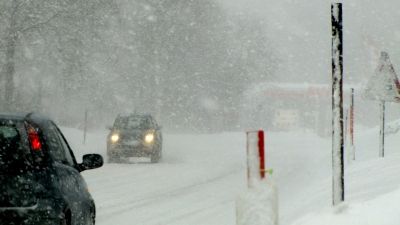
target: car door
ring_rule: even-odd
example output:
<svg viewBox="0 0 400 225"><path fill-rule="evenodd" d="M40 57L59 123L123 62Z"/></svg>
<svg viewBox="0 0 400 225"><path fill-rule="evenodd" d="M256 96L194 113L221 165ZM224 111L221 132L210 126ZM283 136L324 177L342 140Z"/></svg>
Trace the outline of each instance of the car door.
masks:
<svg viewBox="0 0 400 225"><path fill-rule="evenodd" d="M58 127L56 127L58 132L58 136L65 153L67 160L74 169L74 176L76 183L77 196L79 196L80 204L80 208L79 213L81 213L79 219L82 224L92 224L89 223L94 215L95 209L94 202L88 190L88 186L80 173L73 152L64 136Z"/></svg>
<svg viewBox="0 0 400 225"><path fill-rule="evenodd" d="M46 134L46 140L49 150L49 154L52 159L55 172L57 176L58 185L59 189L67 204L67 206L71 213L71 219L74 224L85 224L88 218L89 212L88 203L90 200L87 195L87 189L86 184L82 182L82 178L77 168L75 160L71 154L69 149L58 129L52 122L49 122Z"/></svg>

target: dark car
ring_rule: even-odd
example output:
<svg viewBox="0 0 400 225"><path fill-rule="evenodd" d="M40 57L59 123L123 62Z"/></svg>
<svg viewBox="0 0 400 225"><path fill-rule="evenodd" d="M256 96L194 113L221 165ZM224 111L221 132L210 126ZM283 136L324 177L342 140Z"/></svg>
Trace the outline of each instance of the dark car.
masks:
<svg viewBox="0 0 400 225"><path fill-rule="evenodd" d="M149 157L151 162L154 163L158 162L161 158L162 154L162 135L160 127L152 116L147 114L132 114L125 116L118 116L115 120L113 127L110 128L110 132L107 139L107 153L109 162L119 162L130 157Z"/></svg>
<svg viewBox="0 0 400 225"><path fill-rule="evenodd" d="M95 224L95 205L84 180L80 173L85 170L101 167L103 163L102 156L95 154L84 155L82 164L78 164L65 138L58 127L49 119L35 114L21 115L10 115L0 114L0 224L31 225L90 225Z"/></svg>

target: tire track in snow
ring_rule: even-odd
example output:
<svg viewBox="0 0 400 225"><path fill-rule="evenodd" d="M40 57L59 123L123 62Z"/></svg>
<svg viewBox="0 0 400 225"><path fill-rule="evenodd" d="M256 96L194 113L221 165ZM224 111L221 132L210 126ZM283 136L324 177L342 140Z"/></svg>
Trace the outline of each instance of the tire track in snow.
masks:
<svg viewBox="0 0 400 225"><path fill-rule="evenodd" d="M98 217L100 221L107 221L113 218L109 216L113 216L123 214L132 210L136 208L143 207L156 203L160 201L165 200L179 196L187 195L188 194L195 193L193 190L199 189L212 183L218 182L221 180L225 179L243 172L243 168L238 169L206 180L167 191L168 192L158 193L152 196L134 199L129 200L129 202L121 204L122 203L117 203L107 206L107 210L105 213L101 213L103 207L98 207L99 212Z"/></svg>

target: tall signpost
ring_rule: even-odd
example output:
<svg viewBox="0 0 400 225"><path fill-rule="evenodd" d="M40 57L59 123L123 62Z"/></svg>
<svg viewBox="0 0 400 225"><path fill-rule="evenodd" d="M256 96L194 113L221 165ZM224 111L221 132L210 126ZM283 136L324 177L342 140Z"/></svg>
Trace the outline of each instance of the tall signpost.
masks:
<svg viewBox="0 0 400 225"><path fill-rule="evenodd" d="M332 156L333 178L332 182L333 192L333 205L336 205L344 201L344 142L343 119L343 38L342 15L342 3L333 3L331 6L332 39L332 111Z"/></svg>
<svg viewBox="0 0 400 225"><path fill-rule="evenodd" d="M88 110L85 110L84 126L83 139L83 144L86 144L87 128L88 118Z"/></svg>
<svg viewBox="0 0 400 225"><path fill-rule="evenodd" d="M380 131L379 154L380 157L384 157L384 153L385 153L384 149L385 143L385 101L381 100L379 105L380 111Z"/></svg>
<svg viewBox="0 0 400 225"><path fill-rule="evenodd" d="M355 153L354 136L354 88L351 88L351 94L350 109L349 122L350 140L350 144L352 156L352 159L355 160Z"/></svg>
<svg viewBox="0 0 400 225"><path fill-rule="evenodd" d="M371 100L379 101L380 115L380 133L379 156L384 158L385 152L384 146L385 144L385 102L400 102L400 84L397 75L391 62L389 56L387 52L382 51L377 68L374 75L370 78L365 89L365 97Z"/></svg>

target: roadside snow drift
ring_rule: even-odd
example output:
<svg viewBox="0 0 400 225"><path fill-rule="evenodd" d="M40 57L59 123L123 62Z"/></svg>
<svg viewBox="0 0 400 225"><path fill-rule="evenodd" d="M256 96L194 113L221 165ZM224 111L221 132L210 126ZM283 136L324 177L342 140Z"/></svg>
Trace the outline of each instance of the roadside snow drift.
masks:
<svg viewBox="0 0 400 225"><path fill-rule="evenodd" d="M398 225L400 221L400 189L391 193L389 193L372 200L355 203L351 203L348 205L344 204L336 208L318 213L309 214L296 222L292 225L364 225Z"/></svg>
<svg viewBox="0 0 400 225"><path fill-rule="evenodd" d="M273 183L268 180L264 180L254 187L249 189L244 193L240 195L236 203L237 207L237 225L278 225L278 200L277 191Z"/></svg>

